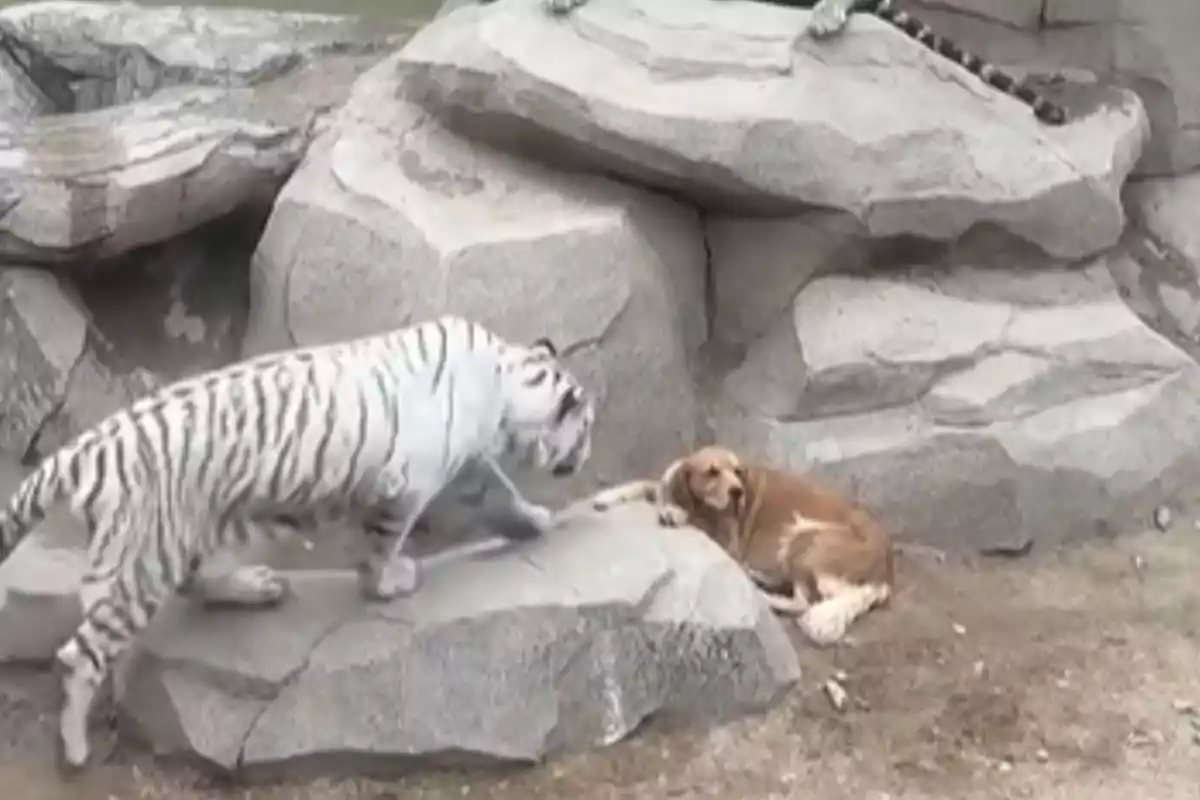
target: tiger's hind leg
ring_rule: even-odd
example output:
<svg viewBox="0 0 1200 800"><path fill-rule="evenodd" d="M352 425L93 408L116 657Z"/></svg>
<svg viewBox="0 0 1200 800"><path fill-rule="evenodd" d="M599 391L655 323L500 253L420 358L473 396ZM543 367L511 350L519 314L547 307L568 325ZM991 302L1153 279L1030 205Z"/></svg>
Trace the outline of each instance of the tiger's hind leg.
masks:
<svg viewBox="0 0 1200 800"><path fill-rule="evenodd" d="M98 692L139 635L148 625L174 587L164 580L160 569L136 569L132 560L114 578L108 579L93 575L80 599L85 607L84 620L71 637L56 653L56 668L61 676L63 698L59 722L60 745L63 762L69 770L78 770L86 764L90 753L88 722ZM156 557L153 553L139 552L133 558L144 559Z"/></svg>
<svg viewBox="0 0 1200 800"><path fill-rule="evenodd" d="M854 0L820 0L811 12L808 24L806 28L806 33L817 39L829 38L843 31L847 24L854 5Z"/></svg>
<svg viewBox="0 0 1200 800"><path fill-rule="evenodd" d="M289 516L280 515L262 519L230 517L221 522L216 533L216 552L202 558L197 556L190 565L180 593L197 596L207 607L218 608L224 607L269 608L280 604L292 593L289 581L272 568L261 563L244 563L248 560L257 561L258 550L264 549L279 539L298 534L302 522Z"/></svg>

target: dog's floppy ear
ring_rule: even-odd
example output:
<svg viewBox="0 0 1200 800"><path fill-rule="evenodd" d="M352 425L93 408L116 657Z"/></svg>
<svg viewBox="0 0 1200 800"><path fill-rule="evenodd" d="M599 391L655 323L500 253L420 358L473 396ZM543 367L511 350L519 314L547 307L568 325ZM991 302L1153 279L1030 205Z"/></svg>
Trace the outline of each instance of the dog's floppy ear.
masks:
<svg viewBox="0 0 1200 800"><path fill-rule="evenodd" d="M741 485L743 490L743 497L748 499L753 491L751 469L744 463L739 462L733 469L734 474Z"/></svg>
<svg viewBox="0 0 1200 800"><path fill-rule="evenodd" d="M664 494L663 501L680 507L691 515L696 510L696 499L691 489L689 480L692 470L691 464L685 459L678 459L667 468L662 477L663 490Z"/></svg>

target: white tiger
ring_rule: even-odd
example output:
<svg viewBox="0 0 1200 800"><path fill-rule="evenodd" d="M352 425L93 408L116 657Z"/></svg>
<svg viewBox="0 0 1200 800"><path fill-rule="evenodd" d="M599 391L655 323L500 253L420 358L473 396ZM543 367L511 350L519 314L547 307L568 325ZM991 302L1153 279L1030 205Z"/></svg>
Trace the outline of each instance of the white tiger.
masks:
<svg viewBox="0 0 1200 800"><path fill-rule="evenodd" d="M416 562L400 553L407 536L432 500L467 462L489 466L511 493L512 511L521 523L500 526L512 539L542 532L553 522L553 511L525 500L496 461L512 454L559 477L575 473L589 459L595 414L593 397L558 363L556 349L547 338L524 347L504 341L477 323L447 315L436 320L357 340L266 355L170 385L110 416L44 460L21 484L0 519L0 560L7 556L54 502L65 499L90 532L89 563L79 595L86 619L55 655L64 679L59 741L67 768L83 767L89 755L87 719L98 688L165 600L183 587L198 591L206 600L253 606L273 605L288 593L284 580L264 565L214 569L221 551L293 529L303 521L329 513L360 521L370 543L358 573L364 598L383 601L415 591L420 581Z"/></svg>

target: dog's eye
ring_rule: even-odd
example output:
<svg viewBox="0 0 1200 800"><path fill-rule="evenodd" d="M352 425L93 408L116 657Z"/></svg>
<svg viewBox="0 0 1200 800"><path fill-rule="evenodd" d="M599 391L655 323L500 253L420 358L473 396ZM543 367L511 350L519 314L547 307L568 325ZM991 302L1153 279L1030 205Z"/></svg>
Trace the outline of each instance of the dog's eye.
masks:
<svg viewBox="0 0 1200 800"><path fill-rule="evenodd" d="M718 477L720 473L718 467L714 466L710 466L705 473L707 477L714 478Z"/></svg>

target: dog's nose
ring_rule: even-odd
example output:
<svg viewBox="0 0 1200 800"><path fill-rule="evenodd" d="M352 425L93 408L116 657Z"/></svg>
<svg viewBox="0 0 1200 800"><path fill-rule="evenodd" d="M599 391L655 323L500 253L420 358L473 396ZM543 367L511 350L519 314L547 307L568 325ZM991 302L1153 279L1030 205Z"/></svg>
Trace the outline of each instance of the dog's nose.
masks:
<svg viewBox="0 0 1200 800"><path fill-rule="evenodd" d="M735 486L730 487L729 493L730 499L734 502L740 501L744 492L742 486Z"/></svg>

